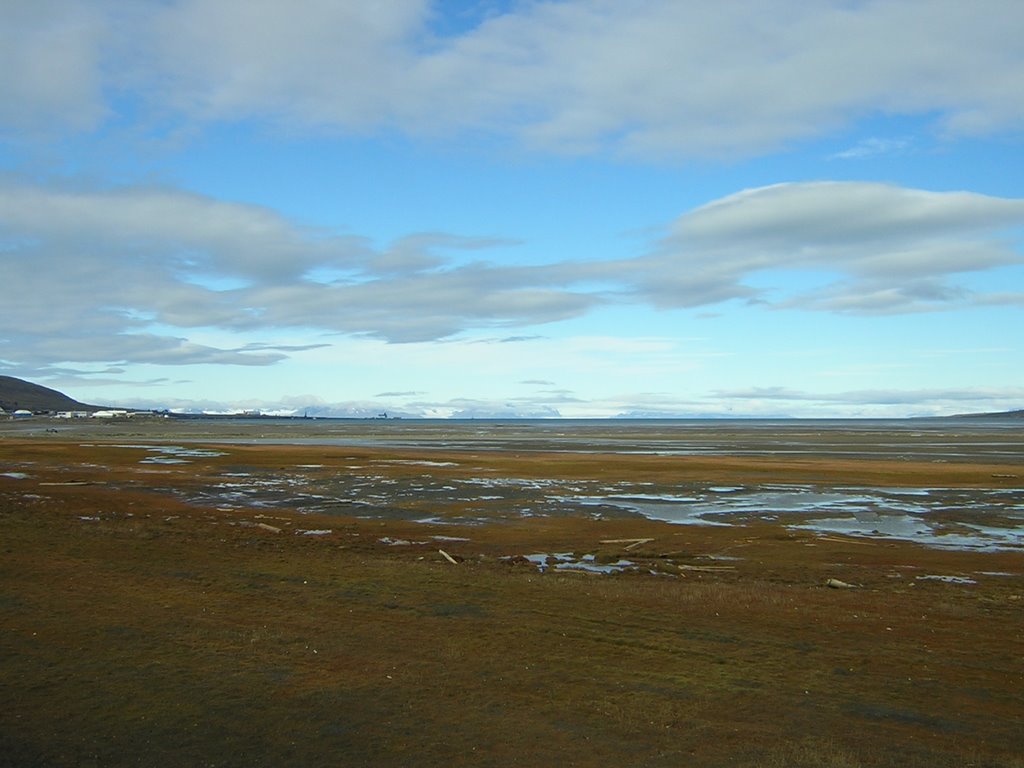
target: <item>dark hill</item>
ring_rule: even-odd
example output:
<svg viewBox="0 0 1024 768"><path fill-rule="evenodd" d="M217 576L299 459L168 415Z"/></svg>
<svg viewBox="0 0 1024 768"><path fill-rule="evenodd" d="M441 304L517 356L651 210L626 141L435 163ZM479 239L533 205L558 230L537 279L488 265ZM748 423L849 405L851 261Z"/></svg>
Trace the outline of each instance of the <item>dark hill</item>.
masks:
<svg viewBox="0 0 1024 768"><path fill-rule="evenodd" d="M951 418L970 419L1024 419L1024 409L1016 410L998 412L968 413L955 415Z"/></svg>
<svg viewBox="0 0 1024 768"><path fill-rule="evenodd" d="M8 376L0 376L0 408L10 412L21 409L37 412L46 411L65 411L76 410L93 411L100 410L101 407L81 403L58 391L20 379Z"/></svg>

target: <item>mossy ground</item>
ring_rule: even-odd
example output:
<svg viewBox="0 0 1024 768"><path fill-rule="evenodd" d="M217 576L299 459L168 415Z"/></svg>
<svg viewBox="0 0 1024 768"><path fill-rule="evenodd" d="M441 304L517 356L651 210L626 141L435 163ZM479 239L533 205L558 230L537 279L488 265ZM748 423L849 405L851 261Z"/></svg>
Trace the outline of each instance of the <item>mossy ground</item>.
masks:
<svg viewBox="0 0 1024 768"><path fill-rule="evenodd" d="M724 527L676 526L639 519L534 518L471 526L427 525L402 520L310 515L287 509L228 509L185 502L189 489L207 487L242 467L262 471L314 463L326 478L360 457L434 461L435 465L389 464L388 474L488 472L514 477L619 478L698 477L717 482L753 481L763 477L929 485L1014 483L1005 467L845 461L773 461L769 458L581 456L306 447L227 446L184 465L140 466L137 451L54 439L0 441L0 513L0 765L19 766L459 766L556 765L705 766L1020 766L1024 745L1024 558L1021 553L937 550L900 542L795 532L774 522ZM605 575L538 570L512 555L558 551L634 560L642 572ZM916 579L929 573L971 577L973 584ZM828 577L859 585L854 589L828 589ZM294 533L298 527L332 531L312 537ZM639 546L602 541L650 538Z"/></svg>

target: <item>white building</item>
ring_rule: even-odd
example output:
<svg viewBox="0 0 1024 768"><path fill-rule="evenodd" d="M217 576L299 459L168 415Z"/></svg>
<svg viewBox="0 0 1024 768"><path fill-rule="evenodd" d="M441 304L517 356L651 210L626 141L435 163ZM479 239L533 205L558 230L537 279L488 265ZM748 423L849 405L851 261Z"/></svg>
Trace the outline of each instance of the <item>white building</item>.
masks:
<svg viewBox="0 0 1024 768"><path fill-rule="evenodd" d="M108 419L113 418L124 418L130 415L127 410L117 409L119 410L103 410L95 411L92 415L93 418L104 418Z"/></svg>

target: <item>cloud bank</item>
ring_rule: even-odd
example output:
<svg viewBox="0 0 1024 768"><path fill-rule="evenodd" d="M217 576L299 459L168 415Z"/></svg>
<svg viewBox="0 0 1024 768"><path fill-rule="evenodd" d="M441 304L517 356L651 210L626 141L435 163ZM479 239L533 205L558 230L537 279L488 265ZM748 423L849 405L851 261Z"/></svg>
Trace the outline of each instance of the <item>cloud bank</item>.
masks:
<svg viewBox="0 0 1024 768"><path fill-rule="evenodd" d="M1020 301L1007 293L973 293L962 281L965 276L1019 265L1024 261L1012 237L1024 223L1024 201L965 193L939 193L864 182L793 183L748 190L683 213L647 252L610 262L553 261L529 266L510 266L480 257L506 241L438 233L413 234L384 248L374 248L367 239L308 229L267 208L223 201L166 188L62 189L0 182L0 250L7 265L6 298L0 310L0 358L8 364L123 363L269 365L305 349L258 342L223 348L189 341L191 328L269 336L282 329L299 329L314 345L328 343L329 334L368 336L396 343L444 339L468 330L535 326L576 317L613 303L630 302L669 310L704 307L735 299L774 308L861 314L891 314L941 310ZM811 271L821 279L796 291L766 287L772 275Z"/></svg>
<svg viewBox="0 0 1024 768"><path fill-rule="evenodd" d="M965 192L938 193L875 183L851 182L815 182L777 185L745 191L707 204L680 217L658 252L636 262L643 276L637 286L644 299L664 307L691 307L731 298L760 299L779 307L861 314L892 314L949 308L985 298L974 297L954 280L957 275L1022 263L1011 231L1022 223L1024 200L997 198ZM748 281L754 275L781 271L811 271L834 277L812 291L779 297L752 288Z"/></svg>
<svg viewBox="0 0 1024 768"><path fill-rule="evenodd" d="M269 120L288 133L327 130L354 134L387 129L414 136L501 135L522 146L566 153L605 151L644 157L749 155L820 135L868 115L913 115L927 119L938 134L961 136L1020 130L1024 123L1024 51L1019 43L1024 5L1010 0L892 0L888 2L716 0L574 0L511 3L503 13L485 14L466 27L444 26L444 3L413 0L366 3L311 0L300 5L270 0L142 0L44 0L5 5L0 26L0 124L9 129L90 130L127 116L142 115L141 123L199 126L220 121Z"/></svg>
<svg viewBox="0 0 1024 768"><path fill-rule="evenodd" d="M257 410L266 415L303 416L330 418L373 418L382 413L405 418L573 418L581 408L586 418L597 416L608 418L691 418L743 416L770 418L809 417L840 413L848 417L942 416L954 413L1010 410L1018 407L1024 394L1022 387L939 389L907 389L816 392L769 387L711 392L708 397L689 397L660 393L646 393L582 400L563 390L511 398L466 398L428 399L414 392L387 392L366 400L328 401L313 395L298 395L275 400L161 400L137 399L123 404L133 407L214 413L236 413Z"/></svg>

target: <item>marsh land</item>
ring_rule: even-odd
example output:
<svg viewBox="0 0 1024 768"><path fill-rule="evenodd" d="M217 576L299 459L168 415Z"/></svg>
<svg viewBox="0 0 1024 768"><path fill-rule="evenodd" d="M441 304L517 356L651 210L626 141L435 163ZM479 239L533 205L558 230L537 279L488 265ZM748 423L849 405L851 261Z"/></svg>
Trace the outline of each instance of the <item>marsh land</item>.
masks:
<svg viewBox="0 0 1024 768"><path fill-rule="evenodd" d="M467 422L161 419L69 422L31 419L0 423L0 766L505 766L509 765L748 766L1024 766L1024 427L1019 422L938 420L864 422Z"/></svg>

